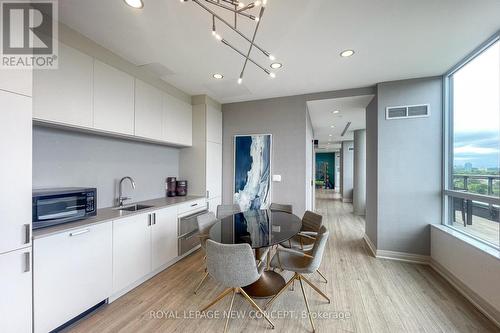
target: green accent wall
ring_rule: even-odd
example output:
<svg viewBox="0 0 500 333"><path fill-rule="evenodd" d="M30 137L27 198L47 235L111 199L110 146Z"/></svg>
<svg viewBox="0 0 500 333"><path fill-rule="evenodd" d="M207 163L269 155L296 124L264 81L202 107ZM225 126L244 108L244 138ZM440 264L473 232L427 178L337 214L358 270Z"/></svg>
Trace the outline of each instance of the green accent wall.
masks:
<svg viewBox="0 0 500 333"><path fill-rule="evenodd" d="M330 182L329 187L334 189L335 183L335 177L334 179L335 171L335 157L334 153L316 153L316 181L324 181L323 169L326 163L328 163L328 176Z"/></svg>

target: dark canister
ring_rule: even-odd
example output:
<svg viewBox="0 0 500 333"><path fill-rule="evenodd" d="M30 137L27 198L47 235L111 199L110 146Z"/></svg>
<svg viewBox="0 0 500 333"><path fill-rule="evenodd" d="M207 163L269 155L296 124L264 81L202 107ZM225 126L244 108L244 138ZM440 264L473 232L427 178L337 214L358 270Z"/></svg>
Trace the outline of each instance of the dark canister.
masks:
<svg viewBox="0 0 500 333"><path fill-rule="evenodd" d="M166 180L166 194L168 197L172 197L176 196L176 177L168 177Z"/></svg>
<svg viewBox="0 0 500 333"><path fill-rule="evenodd" d="M176 182L176 192L177 196L186 196L187 194L188 188L187 190L188 183L187 185L187 180L180 180Z"/></svg>

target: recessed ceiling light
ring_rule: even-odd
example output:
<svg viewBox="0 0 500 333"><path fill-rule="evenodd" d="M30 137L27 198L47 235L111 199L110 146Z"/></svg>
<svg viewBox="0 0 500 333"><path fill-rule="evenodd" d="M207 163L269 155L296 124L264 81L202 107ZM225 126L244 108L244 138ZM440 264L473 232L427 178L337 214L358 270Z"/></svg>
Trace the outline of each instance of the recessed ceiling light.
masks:
<svg viewBox="0 0 500 333"><path fill-rule="evenodd" d="M273 63L269 66L274 69L278 69L282 67L283 65L280 63Z"/></svg>
<svg viewBox="0 0 500 333"><path fill-rule="evenodd" d="M355 51L354 53L354 50L345 50L341 52L340 55L342 57L349 57L353 55L354 55Z"/></svg>
<svg viewBox="0 0 500 333"><path fill-rule="evenodd" d="M332 134L329 134L329 137L332 137Z"/></svg>
<svg viewBox="0 0 500 333"><path fill-rule="evenodd" d="M337 114L341 111L335 110L331 112L334 114Z"/></svg>
<svg viewBox="0 0 500 333"><path fill-rule="evenodd" d="M213 78L218 79L222 79L224 76L222 74L216 73L214 75L213 73Z"/></svg>
<svg viewBox="0 0 500 333"><path fill-rule="evenodd" d="M331 124L330 128L334 128L336 126L332 125Z"/></svg>
<svg viewBox="0 0 500 333"><path fill-rule="evenodd" d="M140 9L144 7L143 1L141 0L124 0L126 4L133 8Z"/></svg>

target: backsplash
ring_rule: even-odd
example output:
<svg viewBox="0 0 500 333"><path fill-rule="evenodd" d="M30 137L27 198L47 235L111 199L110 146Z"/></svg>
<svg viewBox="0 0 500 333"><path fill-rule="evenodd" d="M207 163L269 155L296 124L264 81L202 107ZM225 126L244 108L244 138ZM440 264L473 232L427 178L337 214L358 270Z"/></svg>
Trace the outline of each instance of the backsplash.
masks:
<svg viewBox="0 0 500 333"><path fill-rule="evenodd" d="M161 197L165 195L165 177L170 176L178 176L179 162L179 149L146 143L130 141L57 129L34 126L33 131L33 188L50 187L69 187L73 186L96 187L98 192L98 208L110 207L115 205L115 200L118 195L118 182L124 176L130 176L135 180L136 189L132 190L128 182L124 183L124 196L132 196L132 201L138 201Z"/></svg>

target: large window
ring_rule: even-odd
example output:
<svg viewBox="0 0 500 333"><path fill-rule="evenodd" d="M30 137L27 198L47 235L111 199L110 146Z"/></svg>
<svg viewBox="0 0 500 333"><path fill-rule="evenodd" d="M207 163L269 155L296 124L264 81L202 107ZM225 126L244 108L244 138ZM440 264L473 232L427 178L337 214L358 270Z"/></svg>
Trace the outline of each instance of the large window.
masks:
<svg viewBox="0 0 500 333"><path fill-rule="evenodd" d="M446 75L446 89L447 95L446 104L447 146L445 197L445 223L452 227L496 248L500 248L500 219L499 215L500 197L500 43L498 34L466 60Z"/></svg>

